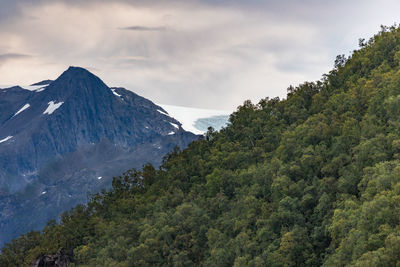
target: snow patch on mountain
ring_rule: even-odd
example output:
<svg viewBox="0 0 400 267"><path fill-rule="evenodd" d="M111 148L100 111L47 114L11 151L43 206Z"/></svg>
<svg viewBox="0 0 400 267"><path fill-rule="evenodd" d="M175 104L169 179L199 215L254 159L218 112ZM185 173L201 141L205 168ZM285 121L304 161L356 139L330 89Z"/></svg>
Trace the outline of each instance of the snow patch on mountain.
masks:
<svg viewBox="0 0 400 267"><path fill-rule="evenodd" d="M49 107L48 105L47 109L42 113L45 114L46 114L50 115L61 106L64 102L55 103L54 101L52 101L48 102Z"/></svg>
<svg viewBox="0 0 400 267"><path fill-rule="evenodd" d="M166 116L170 116L170 115L166 113L161 110L157 109L158 112Z"/></svg>
<svg viewBox="0 0 400 267"><path fill-rule="evenodd" d="M114 88L109 88L112 90L113 94L121 98L121 100L122 98L123 100L122 95L118 94Z"/></svg>
<svg viewBox="0 0 400 267"><path fill-rule="evenodd" d="M21 109L16 112L13 116L14 117L17 115L30 107L30 104L28 103L24 105Z"/></svg>
<svg viewBox="0 0 400 267"><path fill-rule="evenodd" d="M171 125L173 126L177 129L179 129L179 125L178 125L174 123L170 122Z"/></svg>
<svg viewBox="0 0 400 267"><path fill-rule="evenodd" d="M46 86L44 87L42 87L33 91L38 92L44 91L47 87L48 86Z"/></svg>
<svg viewBox="0 0 400 267"><path fill-rule="evenodd" d="M44 90L47 86L48 85L22 85L21 87L28 90L32 91L36 91L37 92L42 89Z"/></svg>
<svg viewBox="0 0 400 267"><path fill-rule="evenodd" d="M0 143L1 143L5 142L12 138L14 137L12 136L7 136L7 137L1 140L0 139Z"/></svg>

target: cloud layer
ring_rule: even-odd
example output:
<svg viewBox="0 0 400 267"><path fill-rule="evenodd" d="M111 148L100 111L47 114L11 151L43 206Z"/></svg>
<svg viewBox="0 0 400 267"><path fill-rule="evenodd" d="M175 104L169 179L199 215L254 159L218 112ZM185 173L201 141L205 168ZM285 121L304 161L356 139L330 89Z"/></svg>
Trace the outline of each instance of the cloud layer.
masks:
<svg viewBox="0 0 400 267"><path fill-rule="evenodd" d="M166 27L160 27L162 26L156 27L152 27L142 26L134 25L136 26L122 27L118 29L124 30L139 31L165 31L166 29Z"/></svg>
<svg viewBox="0 0 400 267"><path fill-rule="evenodd" d="M82 1L77 0L69 1L15 1L3 0L0 4L0 84L29 84L48 78L53 79L70 65L86 67L102 78L109 86L123 86L159 103L222 109L233 109L247 99L256 101L264 97L285 96L287 86L309 80L317 80L332 67L335 56L356 49L358 37L369 37L383 24L389 25L398 20L396 12L399 6L395 1L385 1L377 4L372 1L354 1L350 3L341 0L329 3L311 0L301 1L193 1L106 1L102 0Z"/></svg>
<svg viewBox="0 0 400 267"><path fill-rule="evenodd" d="M32 56L28 55L15 53L6 53L4 54L0 54L0 65L6 63L8 61L22 59L30 58Z"/></svg>

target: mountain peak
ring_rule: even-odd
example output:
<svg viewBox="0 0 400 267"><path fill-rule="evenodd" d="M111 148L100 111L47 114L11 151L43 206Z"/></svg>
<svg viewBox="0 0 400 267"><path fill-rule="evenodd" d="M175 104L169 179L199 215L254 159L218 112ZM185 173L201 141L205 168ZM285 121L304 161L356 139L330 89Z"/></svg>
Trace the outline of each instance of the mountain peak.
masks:
<svg viewBox="0 0 400 267"><path fill-rule="evenodd" d="M66 75L71 75L77 78L81 78L85 76L89 77L92 76L96 77L97 79L97 76L96 76L86 69L81 67L71 66L67 69L67 70L63 72L59 78Z"/></svg>
<svg viewBox="0 0 400 267"><path fill-rule="evenodd" d="M90 73L88 70L82 67L76 66L69 66L69 69L68 67L67 71L82 72Z"/></svg>
<svg viewBox="0 0 400 267"><path fill-rule="evenodd" d="M103 94L107 95L111 92L106 84L98 77L87 70L83 68L79 67L70 66L67 70L62 73L56 80L49 85L49 89L53 90L60 96L64 96L68 95L73 92L87 92L92 91L88 94L103 92Z"/></svg>

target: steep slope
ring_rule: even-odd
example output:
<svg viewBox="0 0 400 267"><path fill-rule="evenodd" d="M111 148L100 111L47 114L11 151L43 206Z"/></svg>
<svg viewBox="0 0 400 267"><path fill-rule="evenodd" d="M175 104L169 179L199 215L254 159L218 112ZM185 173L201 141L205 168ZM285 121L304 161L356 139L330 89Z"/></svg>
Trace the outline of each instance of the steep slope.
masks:
<svg viewBox="0 0 400 267"><path fill-rule="evenodd" d="M176 146L184 147L198 137L181 129L181 123L164 114L164 110L150 101L132 92L122 88L109 88L100 79L83 68L71 67L56 80L41 82L35 91L26 90L19 87L14 87L0 90L0 160L2 164L0 170L0 244L17 233L43 226L48 219L56 218L59 213L77 204L86 202L88 194L97 192L102 188L110 186L112 177L134 166L139 167L147 161L157 165L161 162L162 156Z"/></svg>
<svg viewBox="0 0 400 267"><path fill-rule="evenodd" d="M256 106L248 101L231 115L229 126L217 133L208 131L206 139L191 143L186 150L171 152L158 170L148 165L140 172L133 170L114 180L111 190L95 195L86 207L79 206L64 215L60 224L50 224L41 232L32 232L15 240L4 248L0 257L0 264L8 265L28 264L40 255L54 253L63 248L74 253L74 263L83 266L369 266L397 266L400 261L400 74L400 28L385 28L349 57L338 56L333 70L320 81L288 88L287 100L263 99Z"/></svg>

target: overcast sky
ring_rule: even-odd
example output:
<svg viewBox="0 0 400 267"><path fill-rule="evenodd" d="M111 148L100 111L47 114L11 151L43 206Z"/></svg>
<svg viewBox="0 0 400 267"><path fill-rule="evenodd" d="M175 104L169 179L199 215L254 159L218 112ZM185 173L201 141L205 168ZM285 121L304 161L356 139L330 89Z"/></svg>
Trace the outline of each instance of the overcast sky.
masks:
<svg viewBox="0 0 400 267"><path fill-rule="evenodd" d="M358 38L369 38L379 30L381 25L390 25L400 21L400 1L341 1L319 1L311 0L293 1L245 0L161 1L144 0L140 1L68 0L0 0L0 84L15 84L26 85L45 79L56 79L69 65L85 67L101 78L108 86L122 86L158 103L196 107L232 110L248 98L255 102L264 97L285 97L287 86L319 79L332 68L337 54L348 54L358 47Z"/></svg>

